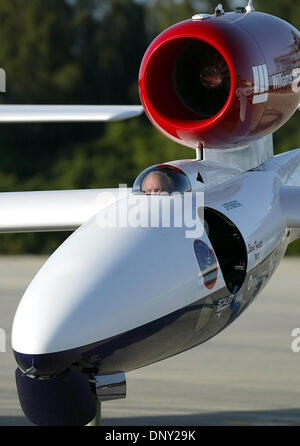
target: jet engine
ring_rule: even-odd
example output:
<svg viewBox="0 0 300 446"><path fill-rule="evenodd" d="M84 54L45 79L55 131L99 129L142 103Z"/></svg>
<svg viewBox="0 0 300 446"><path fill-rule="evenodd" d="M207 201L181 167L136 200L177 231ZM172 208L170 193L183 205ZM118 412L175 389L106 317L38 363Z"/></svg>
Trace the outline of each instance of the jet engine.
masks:
<svg viewBox="0 0 300 446"><path fill-rule="evenodd" d="M285 123L295 111L300 101L300 35L297 29L288 23L274 16L258 12L247 12L239 7L238 12L224 13L218 9L215 15L202 14L177 24L167 29L154 40L146 52L141 65L139 77L140 96L146 112L151 122L165 135L180 144L195 148L228 148L257 140L275 131Z"/></svg>

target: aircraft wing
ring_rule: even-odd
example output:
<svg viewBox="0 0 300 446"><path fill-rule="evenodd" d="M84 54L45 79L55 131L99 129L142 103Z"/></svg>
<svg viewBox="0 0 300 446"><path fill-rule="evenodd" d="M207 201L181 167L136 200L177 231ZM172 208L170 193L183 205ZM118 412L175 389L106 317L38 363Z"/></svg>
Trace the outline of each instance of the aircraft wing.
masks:
<svg viewBox="0 0 300 446"><path fill-rule="evenodd" d="M283 213L285 217L288 228L300 228L300 187L290 186L283 186L280 190L280 200Z"/></svg>
<svg viewBox="0 0 300 446"><path fill-rule="evenodd" d="M104 189L57 191L29 192L20 192L0 193L0 233L64 231L71 231L75 230L104 208L129 194L132 189L120 188L114 189Z"/></svg>
<svg viewBox="0 0 300 446"><path fill-rule="evenodd" d="M11 193L0 193L0 233L16 232L73 231L79 227L94 215L107 206L130 193L130 189L119 189L76 190L64 191L23 192ZM0 123L26 123L57 122L80 122L119 121L141 115L144 110L142 106L112 106L84 105L0 105Z"/></svg>
<svg viewBox="0 0 300 446"><path fill-rule="evenodd" d="M131 118L142 114L144 110L142 106L120 106L76 105L0 105L0 123L6 123L61 122L89 122L112 121L117 121Z"/></svg>

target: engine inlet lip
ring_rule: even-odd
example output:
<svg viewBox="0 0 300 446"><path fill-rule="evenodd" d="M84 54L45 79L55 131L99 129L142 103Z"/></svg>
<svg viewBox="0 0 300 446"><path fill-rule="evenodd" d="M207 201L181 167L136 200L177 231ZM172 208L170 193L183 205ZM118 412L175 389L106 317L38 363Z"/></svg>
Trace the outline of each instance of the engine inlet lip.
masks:
<svg viewBox="0 0 300 446"><path fill-rule="evenodd" d="M186 32L175 36L170 37L156 45L148 56L143 68L143 73L140 73L140 90L146 92L146 95L141 94L141 98L146 112L153 121L159 121L160 123L159 127L163 127L164 123L168 127L173 126L175 129L179 127L183 130L206 129L214 125L223 118L231 105L235 97L236 83L236 78L234 66L229 54L227 52L218 42L214 41L207 36L198 32L196 33ZM182 120L165 116L165 115L158 110L149 98L146 84L147 70L152 59L164 46L181 39L187 39L198 40L212 46L215 50L219 52L224 59L229 69L231 86L227 100L223 107L213 116L205 120Z"/></svg>

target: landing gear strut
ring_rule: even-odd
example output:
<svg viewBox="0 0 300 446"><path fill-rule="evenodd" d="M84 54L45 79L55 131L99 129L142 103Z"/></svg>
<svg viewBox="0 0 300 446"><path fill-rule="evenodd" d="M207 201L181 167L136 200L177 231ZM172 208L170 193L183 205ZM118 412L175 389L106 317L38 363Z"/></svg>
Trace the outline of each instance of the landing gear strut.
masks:
<svg viewBox="0 0 300 446"><path fill-rule="evenodd" d="M124 373L115 373L117 374L105 375L98 375L94 377L95 400L96 408L96 414L94 418L87 426L101 426L101 402L106 401L126 398L126 378Z"/></svg>

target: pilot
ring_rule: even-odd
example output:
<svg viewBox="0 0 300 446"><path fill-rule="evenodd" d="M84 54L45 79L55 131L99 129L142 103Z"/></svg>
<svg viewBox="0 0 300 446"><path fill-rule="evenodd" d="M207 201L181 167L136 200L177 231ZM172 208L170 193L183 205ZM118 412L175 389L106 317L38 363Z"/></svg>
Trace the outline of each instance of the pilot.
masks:
<svg viewBox="0 0 300 446"><path fill-rule="evenodd" d="M142 190L145 194L149 195L154 194L160 195L161 194L170 194L174 190L173 183L172 179L168 175L167 173L159 171L152 171L147 175L143 181L142 186Z"/></svg>

